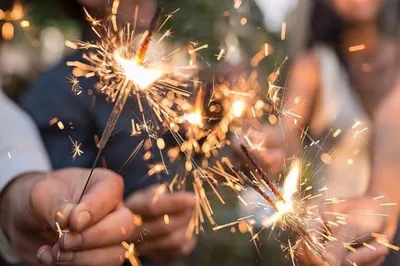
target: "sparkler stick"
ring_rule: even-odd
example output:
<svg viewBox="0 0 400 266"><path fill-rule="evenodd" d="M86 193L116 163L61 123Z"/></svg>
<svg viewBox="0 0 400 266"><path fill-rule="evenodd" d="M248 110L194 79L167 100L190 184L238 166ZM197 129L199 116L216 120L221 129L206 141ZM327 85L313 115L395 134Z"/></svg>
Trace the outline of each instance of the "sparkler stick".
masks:
<svg viewBox="0 0 400 266"><path fill-rule="evenodd" d="M272 200L260 187L257 182L252 181L249 177L246 176L243 172L240 171L238 172L246 182L248 184L258 193L265 199L266 199L271 206L282 216L281 220L284 221L281 226L290 228L303 240L305 244L313 253L319 257L325 262L331 265L334 265L324 254L321 248L311 236L307 230L305 224L300 216L291 212L284 211L279 210L277 203ZM254 167L259 171L264 178L270 188L274 193L277 198L282 198L281 202L285 204L287 203L283 200L283 196L278 191L274 184L269 180L266 175L245 146L241 145L243 151L251 162Z"/></svg>
<svg viewBox="0 0 400 266"><path fill-rule="evenodd" d="M98 151L97 155L86 182L84 188L78 201L78 205L83 197L86 191L89 184L95 168L107 143L113 132L123 109L130 94L130 90L128 86L130 81L126 78L125 81L117 86L121 87L117 90L120 91L117 99L104 131L102 137L97 146L98 147ZM146 54L159 18L162 12L163 0L158 0L158 4L154 15L151 21L149 26L148 33L141 46L139 50L137 58L139 65L143 64L145 54Z"/></svg>
<svg viewBox="0 0 400 266"><path fill-rule="evenodd" d="M272 199L271 197L270 197L261 189L259 183L258 185L258 181L254 181L252 180L246 175L241 171L238 171L238 172L245 182L264 198L274 209L277 212L279 212L278 208L276 204Z"/></svg>
<svg viewBox="0 0 400 266"><path fill-rule="evenodd" d="M270 189L273 193L281 202L286 203L285 200L282 195L278 190L274 184L270 181L267 175L260 166L255 160L253 156L250 153L246 146L242 144L241 147L242 151L244 152L246 156L249 160L251 164L255 167L257 171L262 177L267 184Z"/></svg>

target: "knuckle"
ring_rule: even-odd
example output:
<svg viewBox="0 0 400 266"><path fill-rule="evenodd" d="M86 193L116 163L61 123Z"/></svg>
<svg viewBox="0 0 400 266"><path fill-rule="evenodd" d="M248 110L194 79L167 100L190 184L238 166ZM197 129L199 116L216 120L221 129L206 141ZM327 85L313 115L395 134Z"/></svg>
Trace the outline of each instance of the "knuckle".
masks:
<svg viewBox="0 0 400 266"><path fill-rule="evenodd" d="M158 209L157 204L149 204L148 208L148 212L150 216L158 216Z"/></svg>
<svg viewBox="0 0 400 266"><path fill-rule="evenodd" d="M176 233L172 235L171 236L169 242L171 246L171 247L176 248L180 250L183 248L184 241L183 237L181 233Z"/></svg>
<svg viewBox="0 0 400 266"><path fill-rule="evenodd" d="M93 226L88 233L86 233L82 234L82 246L86 246L90 244L90 242L94 243L98 243L102 241L104 239L105 235L104 229L98 226Z"/></svg>
<svg viewBox="0 0 400 266"><path fill-rule="evenodd" d="M129 240L132 237L136 230L136 228L133 220L133 216L129 209L125 208L124 207L124 211L123 220L125 224L123 227L126 231L126 235Z"/></svg>

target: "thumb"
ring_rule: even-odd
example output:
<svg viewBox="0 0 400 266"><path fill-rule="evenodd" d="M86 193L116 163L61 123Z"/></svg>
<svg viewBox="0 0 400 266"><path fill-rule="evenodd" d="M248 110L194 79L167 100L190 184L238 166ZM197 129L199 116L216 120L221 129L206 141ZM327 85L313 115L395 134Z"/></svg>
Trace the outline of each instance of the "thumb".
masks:
<svg viewBox="0 0 400 266"><path fill-rule="evenodd" d="M72 231L79 232L90 226L91 226L97 223L123 203L124 182L121 176L111 171L104 169L95 169L88 185L87 190L80 203L77 204L71 211L69 218L69 226ZM77 189L77 193L75 197L76 202L79 198L87 178L87 176Z"/></svg>
<svg viewBox="0 0 400 266"><path fill-rule="evenodd" d="M68 227L74 232L78 232L90 225L94 224L116 208L122 201L124 187L122 178L118 175L110 171L103 169L95 169L86 193L79 204L76 204L81 194L90 171L85 169L66 169L58 171L49 174L34 185L31 195L31 203L34 215L41 221L45 220L53 229L57 229L57 222L61 229Z"/></svg>
<svg viewBox="0 0 400 266"><path fill-rule="evenodd" d="M42 227L43 221L49 224L53 229L57 229L57 222L62 229L68 226L68 218L75 204L73 204L73 199L70 194L68 183L64 183L60 177L68 172L64 170L65 171L59 172L48 173L33 184L30 195L30 204L31 212L28 211L29 215L36 221L36 226ZM67 173L74 175L82 174L82 172L75 170L71 170Z"/></svg>

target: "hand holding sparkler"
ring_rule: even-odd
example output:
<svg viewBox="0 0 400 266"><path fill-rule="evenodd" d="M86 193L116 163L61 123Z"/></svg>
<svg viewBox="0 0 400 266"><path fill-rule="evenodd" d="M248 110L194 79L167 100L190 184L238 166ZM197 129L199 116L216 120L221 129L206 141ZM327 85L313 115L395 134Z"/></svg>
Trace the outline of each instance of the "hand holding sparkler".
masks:
<svg viewBox="0 0 400 266"><path fill-rule="evenodd" d="M330 259L336 266L347 265L381 265L384 261L390 249L398 251L398 247L391 244L396 229L398 224L398 214L393 207L393 203L385 203L383 197L372 197L364 196L364 197L348 200L344 202L333 204L331 208L323 213L325 217L331 220L330 224L332 229L331 239L324 252L326 257ZM313 255L307 248L303 247L302 254L299 258L305 265L325 265L323 261ZM346 221L339 228L336 219Z"/></svg>
<svg viewBox="0 0 400 266"><path fill-rule="evenodd" d="M170 194L165 192L165 186L154 186L145 190L139 191L134 194L126 201L126 205L130 208L133 213L141 217L141 221L138 229L135 234L134 239L138 250L140 254L156 262L165 263L179 259L191 253L195 246L196 242L196 238L187 238L187 231L195 203L194 194L183 192Z"/></svg>
<svg viewBox="0 0 400 266"><path fill-rule="evenodd" d="M38 261L43 265L52 265L60 262L70 265L118 265L122 263L120 255L124 255L125 249L121 245L121 241L128 239L133 233L134 227L131 221L131 213L127 208L122 207L123 183L122 178L110 171L101 169L95 170L92 183L88 188L88 192L80 204L76 205L84 181L83 177L88 174L89 170L73 169L67 169L47 174L32 174L17 178L4 193L2 200L2 210L1 217L2 227L9 236L16 249L30 265L38 265Z"/></svg>
<svg viewBox="0 0 400 266"><path fill-rule="evenodd" d="M270 180L261 167L250 153L246 146L241 145L242 150L250 162L257 171L258 175L260 175L265 186L274 194L276 201L267 195L257 179L253 174L251 179L240 171L239 173L246 183L262 196L272 207L277 212L263 222L264 227L273 226L278 223L283 230L290 229L294 231L308 249L326 265L334 265L324 253L324 246L311 236L310 232L309 215L305 210L302 202L296 202L294 198L293 198L298 191L299 180L301 168L300 160L294 160L292 163L291 168L285 180L283 194L278 190L274 183ZM289 243L290 248L289 248L293 265L295 260L295 251Z"/></svg>

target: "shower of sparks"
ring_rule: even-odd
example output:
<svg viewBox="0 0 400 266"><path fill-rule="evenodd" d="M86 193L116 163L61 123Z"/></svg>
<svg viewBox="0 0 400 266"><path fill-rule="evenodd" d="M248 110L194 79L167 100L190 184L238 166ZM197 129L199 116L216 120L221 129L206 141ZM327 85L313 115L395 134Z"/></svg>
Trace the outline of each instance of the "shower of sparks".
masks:
<svg viewBox="0 0 400 266"><path fill-rule="evenodd" d="M158 1L157 8L147 31L139 35L136 28L138 12L135 12L134 24L128 23L121 27L116 19L120 2L115 0L112 5L111 17L101 20L95 19L85 10L86 17L98 39L94 42L66 42L66 45L73 49L84 50L83 62L75 61L67 62L67 65L74 68L71 80L73 91L79 93L80 88L78 78L82 77L87 78L97 77L99 81L97 87L100 93L105 94L110 101L114 103L114 107L111 113L105 129L100 140L97 145L99 151L84 189L82 197L92 176L93 170L110 138L127 101L130 96L136 100L136 106L139 112L136 116L140 118L145 125L150 121L155 124L156 129L165 122L174 120L177 116L177 100L191 95L186 89L189 85L188 78L188 72L193 70L193 67L176 67L170 65L171 57L180 50L178 49L167 55L164 54L163 49L153 56L147 56L148 50L154 36L158 20L162 11L162 1ZM168 173L165 163L160 169ZM150 115L147 110L151 110ZM171 32L167 31L169 36Z"/></svg>
<svg viewBox="0 0 400 266"><path fill-rule="evenodd" d="M103 150L130 95L137 101L137 107L144 120L150 120L154 117L145 111L147 107L152 111L156 118L156 122L160 124L177 116L174 106L174 97L187 97L191 94L185 89L189 85L185 82L188 76L182 68L170 66L170 57L179 50L166 55L160 50L153 56L147 56L147 51L154 33L155 27L162 8L159 6L148 30L142 34L138 34L137 29L129 22L122 27L118 25L117 18L119 0L114 0L111 17L101 20L95 19L85 10L86 16L94 32L98 37L97 42L65 42L68 47L75 49L84 50L83 62L75 61L67 62L67 65L74 68L72 81L73 91L79 93L80 89L78 78L91 78L96 76L99 80L98 90L107 96L109 100L115 104L106 128L98 145L99 150ZM137 16L132 24L136 25Z"/></svg>

